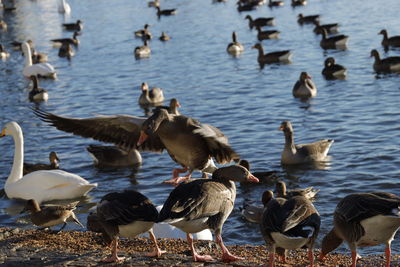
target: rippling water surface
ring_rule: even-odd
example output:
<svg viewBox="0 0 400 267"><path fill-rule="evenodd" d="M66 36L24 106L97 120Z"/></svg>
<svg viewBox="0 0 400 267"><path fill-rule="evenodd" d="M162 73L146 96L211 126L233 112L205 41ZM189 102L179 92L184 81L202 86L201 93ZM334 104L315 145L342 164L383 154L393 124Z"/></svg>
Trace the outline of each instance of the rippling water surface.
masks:
<svg viewBox="0 0 400 267"><path fill-rule="evenodd" d="M273 9L263 5L255 11L239 13L233 0L218 5L210 1L162 0L162 8L178 8L178 15L157 19L155 9L147 7L146 1L69 0L73 12L68 18L57 13L57 1L40 0L34 1L18 1L16 12L0 15L9 25L8 33L0 32L1 41L11 53L11 58L0 63L0 126L12 120L17 121L24 131L25 145L25 161L30 162L46 162L49 151L57 151L61 160L61 167L100 185L90 193L90 198L78 212L79 219L85 223L88 210L106 193L128 188L139 190L157 204L162 204L173 188L160 182L170 177L172 168L177 166L167 154L143 153L143 165L138 169L96 169L85 147L93 141L59 131L47 125L34 116L30 108L34 106L28 99L28 81L22 75L24 57L17 51L11 51L10 41L33 39L38 51L47 53L58 74L57 81L41 81L41 86L49 91L50 99L39 107L57 114L76 117L88 117L98 114L145 114L137 103L142 81L163 88L166 99L176 97L182 105L181 113L218 127L227 135L234 149L244 158L251 162L253 170L275 170L290 188L313 186L321 190L315 205L322 216L322 227L318 243L332 226L332 214L338 201L349 193L377 190L398 193L400 130L400 79L399 75L376 75L373 71L370 50L376 48L383 57L400 55L400 50L391 50L385 54L380 44L382 36L376 34L385 27L391 35L399 35L398 0L387 0L383 6L378 1L314 0L304 7L293 9L288 0L285 7ZM304 143L326 138L335 140L330 152L331 160L328 168L286 169L280 166L280 156L284 142L283 133L277 130L282 120L291 120L294 127L296 143ZM263 185L238 187L235 208L224 227L223 236L228 244L264 244L257 225L246 222L241 218L239 208L246 202L258 203L262 192L271 186ZM273 16L281 33L281 39L262 41L266 52L287 49L293 50L292 65L268 65L261 71L257 63L257 51L250 48L257 40L255 31L250 31L244 18L248 13L254 17ZM320 37L312 32L313 26L296 24L298 13L309 14L321 14L322 23L340 22L340 32L351 37L346 51L322 50L319 46ZM50 39L72 36L60 28L62 22L75 22L78 18L85 22L80 46L71 62L57 56L58 51L51 46ZM141 40L134 38L133 32L146 23L150 24L153 35L158 38L163 30L173 38L164 44L156 38L150 42L152 53L149 59L135 60L133 53L134 47L141 44ZM305 103L293 98L291 91L301 71L308 71L318 88L317 97ZM3 197L0 202L0 226L30 227L18 213L22 204ZM324 58L332 56L349 70L347 80L326 81L321 74ZM11 169L14 151L14 143L11 137L1 139L0 177L3 185ZM240 42L245 46L245 51L238 59L226 54L226 46L231 40L232 31L236 31ZM371 247L364 252L383 253L383 247ZM392 251L400 253L400 241L395 239Z"/></svg>

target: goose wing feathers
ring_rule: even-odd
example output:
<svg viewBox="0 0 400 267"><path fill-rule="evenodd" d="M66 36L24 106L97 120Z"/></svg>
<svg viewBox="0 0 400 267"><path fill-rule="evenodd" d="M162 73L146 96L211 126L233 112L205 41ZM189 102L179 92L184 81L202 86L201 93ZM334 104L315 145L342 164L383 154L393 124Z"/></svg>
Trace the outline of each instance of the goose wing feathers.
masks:
<svg viewBox="0 0 400 267"><path fill-rule="evenodd" d="M333 140L324 139L313 143L305 144L300 144L296 145L296 148L298 152L305 156L320 154L324 154L331 145Z"/></svg>

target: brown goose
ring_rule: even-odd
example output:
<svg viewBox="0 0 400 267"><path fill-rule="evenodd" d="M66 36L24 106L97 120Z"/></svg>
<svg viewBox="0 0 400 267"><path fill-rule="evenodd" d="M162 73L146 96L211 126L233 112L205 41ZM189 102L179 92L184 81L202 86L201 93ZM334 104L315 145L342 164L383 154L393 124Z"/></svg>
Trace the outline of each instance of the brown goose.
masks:
<svg viewBox="0 0 400 267"><path fill-rule="evenodd" d="M320 226L320 217L318 212L309 199L302 196L296 196L287 200L282 198L273 198L273 193L268 201L266 199L266 204L261 223L260 229L267 246L270 252L269 258L270 258L269 266L274 266L276 248L289 249L296 249L304 247L304 246L308 248L308 255L311 267L314 262L313 247L319 232ZM283 263L286 263L285 255L283 253Z"/></svg>
<svg viewBox="0 0 400 267"><path fill-rule="evenodd" d="M46 164L42 163L32 164L24 162L23 169L23 175L39 170L44 170L59 169L59 165L58 163L60 160L56 152L53 151L49 153L49 158L50 164Z"/></svg>
<svg viewBox="0 0 400 267"><path fill-rule="evenodd" d="M262 30L258 25L256 28L258 32L257 37L259 41L265 40L268 39L278 39L279 37L280 31L274 30L270 30L262 31Z"/></svg>
<svg viewBox="0 0 400 267"><path fill-rule="evenodd" d="M127 150L120 148L116 146L105 146L92 144L86 147L87 150L93 158L95 165L102 167L131 167L142 163L142 158L140 152L135 148Z"/></svg>
<svg viewBox="0 0 400 267"><path fill-rule="evenodd" d="M84 227L79 221L73 211L78 203L79 202L74 202L68 205L63 206L59 205L55 205L47 206L40 207L38 203L33 199L28 200L24 209L21 213L27 210L30 214L30 219L34 225L47 228L47 227L51 227L60 224L64 224L58 231L58 232L62 230L66 226L67 222L70 218L76 223L82 227Z"/></svg>
<svg viewBox="0 0 400 267"><path fill-rule="evenodd" d="M157 11L157 15L159 19L162 16L167 16L174 15L178 12L177 11L176 9L165 9L161 10L159 6L156 6Z"/></svg>
<svg viewBox="0 0 400 267"><path fill-rule="evenodd" d="M284 6L284 2L279 0L269 0L268 6L271 8L273 7L277 7Z"/></svg>
<svg viewBox="0 0 400 267"><path fill-rule="evenodd" d="M303 98L311 98L316 96L317 94L317 88L311 79L311 76L306 72L301 72L299 79L295 84L293 88L292 93L294 97Z"/></svg>
<svg viewBox="0 0 400 267"><path fill-rule="evenodd" d="M291 4L293 8L294 7L301 6L305 6L307 4L307 0L292 0Z"/></svg>
<svg viewBox="0 0 400 267"><path fill-rule="evenodd" d="M249 2L243 3L242 1L238 1L237 4L237 10L240 12L246 11L250 11L255 10L258 6L258 2Z"/></svg>
<svg viewBox="0 0 400 267"><path fill-rule="evenodd" d="M192 234L205 229L209 229L214 232L216 241L223 251L222 262L230 262L243 259L232 254L228 251L223 242L221 234L223 225L233 209L236 196L236 190L235 181L241 182L246 180L258 183L258 179L243 167L235 165L217 169L213 174L211 179L199 179L186 183L181 184L172 191L163 206L158 219L159 222L167 222L187 233L187 240L193 256L193 261L211 261L214 259L209 255L199 255L194 248Z"/></svg>
<svg viewBox="0 0 400 267"><path fill-rule="evenodd" d="M160 108L165 109L169 112L168 113L176 115L180 115L178 108L182 107L181 106L179 102L176 98L172 98L170 101L170 102L169 106L157 106L156 109Z"/></svg>
<svg viewBox="0 0 400 267"><path fill-rule="evenodd" d="M75 31L72 38L68 38L52 39L51 42L52 42L56 45L61 45L68 44L76 46L78 46L80 42L78 38L77 40L77 36L81 34L80 33L76 31Z"/></svg>
<svg viewBox="0 0 400 267"><path fill-rule="evenodd" d="M247 169L247 170L252 172L253 175L257 177L259 179L260 183L270 183L275 180L278 179L277 172L275 171L265 171L253 172L250 168L250 164L247 160L241 159L238 164L239 165Z"/></svg>
<svg viewBox="0 0 400 267"><path fill-rule="evenodd" d="M96 213L92 214L88 220L88 228L93 231L102 232L106 242L111 242L112 252L112 256L104 261L118 262L123 261L125 257L119 257L117 253L118 245L118 236L131 238L143 233L148 232L150 238L154 244L154 248L152 252L146 254L146 256L159 257L165 252L158 247L156 238L153 233L152 228L158 216L158 211L151 201L139 192L132 190L127 190L121 193L117 192L110 193L102 197L101 201L98 203Z"/></svg>
<svg viewBox="0 0 400 267"><path fill-rule="evenodd" d="M148 45L147 39L144 39L143 44L144 45L135 47L134 52L134 56L135 54L136 59L144 58L148 58L149 57L151 53L151 49Z"/></svg>
<svg viewBox="0 0 400 267"><path fill-rule="evenodd" d="M252 29L255 27L272 26L276 25L275 24L275 19L272 17L263 17L257 18L253 20L251 16L250 15L246 15L245 19L248 19L249 21L249 28Z"/></svg>
<svg viewBox="0 0 400 267"><path fill-rule="evenodd" d="M326 139L307 144L302 144L296 145L294 142L293 128L290 121L283 121L280 126L279 130L283 131L285 136L285 143L283 151L281 157L281 164L301 164L322 161L326 159L329 150L334 141L333 139L328 140Z"/></svg>
<svg viewBox="0 0 400 267"><path fill-rule="evenodd" d="M262 220L262 218L266 205L273 195L273 191L268 190L263 193L262 198L262 206L254 205L244 205L241 211L242 216L248 221L251 222L261 224Z"/></svg>
<svg viewBox="0 0 400 267"><path fill-rule="evenodd" d="M70 60L75 54L75 53L71 45L72 44L67 43L63 43L61 47L59 49L58 56L60 57L64 57Z"/></svg>
<svg viewBox="0 0 400 267"><path fill-rule="evenodd" d="M32 101L47 101L49 97L48 92L48 91L44 89L39 87L38 79L37 76L31 74L30 79L32 82L32 88L30 92L29 93L29 100Z"/></svg>
<svg viewBox="0 0 400 267"><path fill-rule="evenodd" d="M147 40L152 39L152 35L148 28L151 26L149 24L145 24L143 29L138 30L134 32L135 36L138 37L142 38L143 40Z"/></svg>
<svg viewBox="0 0 400 267"><path fill-rule="evenodd" d="M371 57L374 57L375 61L374 60L373 68L376 72L381 73L383 73L400 72L400 58L399 56L389 57L382 59L381 60L379 54L376 49L372 49L374 50L371 50Z"/></svg>
<svg viewBox="0 0 400 267"><path fill-rule="evenodd" d="M381 43L383 47L384 46L387 47L389 46L400 47L400 36L393 36L389 38L388 35L387 30L383 29L377 34L381 34L383 35L383 39Z"/></svg>
<svg viewBox="0 0 400 267"><path fill-rule="evenodd" d="M302 196L306 198L312 202L315 198L316 194L321 190L317 189L312 188L314 187L309 187L302 189L297 189L287 190L285 181L278 181L275 186L275 192L277 196L278 197L287 199L291 198L295 196Z"/></svg>
<svg viewBox="0 0 400 267"><path fill-rule="evenodd" d="M200 170L207 173L212 173L216 168L211 158L216 158L217 163L223 164L235 160L239 160L239 155L229 146L227 137L217 128L213 126L201 123L191 118L181 115L175 115L169 114L165 109L157 109L154 114L143 123L140 137L137 143L138 147L146 141L149 136L157 136L165 147L173 160L182 165L184 169L174 169L172 179L165 182L177 185L179 182L190 179L191 175L194 170ZM178 177L179 173L189 171L188 176Z"/></svg>
<svg viewBox="0 0 400 267"><path fill-rule="evenodd" d="M70 31L82 31L83 27L83 22L81 20L77 20L76 23L63 23L62 26L63 26L65 30Z"/></svg>
<svg viewBox="0 0 400 267"><path fill-rule="evenodd" d="M386 244L385 256L386 254L386 267L390 267L390 260L391 252L390 245L397 231L400 227L400 197L390 193L380 192L371 192L367 193L357 193L348 195L339 202L334 213L334 227L324 238L322 242L322 249L319 259L322 261L326 254L335 249L344 241L346 241L351 251L352 259L352 267L356 267L357 255L356 247L373 246L382 244Z"/></svg>
<svg viewBox="0 0 400 267"><path fill-rule="evenodd" d="M315 27L313 30L314 33L318 35L318 34L322 34L322 33L324 29L326 30L328 34L333 34L338 32L339 23L323 24L322 26L318 20L314 22L315 26Z"/></svg>
<svg viewBox="0 0 400 267"><path fill-rule="evenodd" d="M237 55L243 52L244 51L244 47L241 43L237 41L237 37L235 32L233 32L232 35L232 42L228 44L227 48L227 52L233 55Z"/></svg>
<svg viewBox="0 0 400 267"><path fill-rule="evenodd" d="M347 45L347 42L349 37L346 35L338 35L330 37L327 37L327 31L324 29L322 29L322 38L320 42L320 44L321 48L326 49L345 49Z"/></svg>
<svg viewBox="0 0 400 267"><path fill-rule="evenodd" d="M147 83L143 82L141 86L141 90L142 92L140 96L139 97L138 103L143 106L150 105L154 105L162 103L164 100L163 90L161 88L155 87L151 89L149 89L149 87Z"/></svg>
<svg viewBox="0 0 400 267"><path fill-rule="evenodd" d="M299 15L298 13L298 18L297 22L300 24L308 24L315 23L315 22L320 20L320 15L312 15L304 16L301 12Z"/></svg>
<svg viewBox="0 0 400 267"><path fill-rule="evenodd" d="M347 72L346 68L341 65L337 64L335 64L335 60L333 57L329 57L325 60L324 64L325 66L322 71L322 75L324 75L326 79L344 78L346 76Z"/></svg>
<svg viewBox="0 0 400 267"><path fill-rule="evenodd" d="M257 59L260 65L268 64L273 63L283 62L287 63L290 62L290 57L291 59L292 54L290 50L288 50L273 52L265 54L262 46L259 42L252 47L254 49L258 49L258 57Z"/></svg>

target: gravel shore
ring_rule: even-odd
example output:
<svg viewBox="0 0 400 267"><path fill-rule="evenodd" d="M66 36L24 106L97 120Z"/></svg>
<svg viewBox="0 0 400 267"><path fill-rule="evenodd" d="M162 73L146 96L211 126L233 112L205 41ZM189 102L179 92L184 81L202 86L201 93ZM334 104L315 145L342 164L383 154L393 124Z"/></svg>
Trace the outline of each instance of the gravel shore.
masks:
<svg viewBox="0 0 400 267"><path fill-rule="evenodd" d="M268 255L265 246L242 245L238 246L228 246L233 254L243 256L244 260L228 264L217 261L222 253L213 242L203 241L197 241L195 244L200 253L207 253L212 255L216 260L212 262L203 263L193 262L185 239L159 239L160 247L167 252L159 258L150 258L143 255L151 249L151 243L147 238L121 239L119 255L127 257L123 263L106 263L101 260L110 255L110 249L103 243L101 235L92 232L64 231L57 234L43 230L30 230L15 228L0 228L0 266L16 266L20 267L29 266L134 266L222 266L262 266L267 264ZM293 252L290 251L287 264L276 263L276 266L308 266L308 261L305 249ZM323 263L317 261L315 266L350 266L350 256L333 253L327 257ZM358 266L384 266L384 259L383 255L370 255L359 260ZM400 266L400 255L392 255L392 266ZM319 251L314 253L318 255Z"/></svg>

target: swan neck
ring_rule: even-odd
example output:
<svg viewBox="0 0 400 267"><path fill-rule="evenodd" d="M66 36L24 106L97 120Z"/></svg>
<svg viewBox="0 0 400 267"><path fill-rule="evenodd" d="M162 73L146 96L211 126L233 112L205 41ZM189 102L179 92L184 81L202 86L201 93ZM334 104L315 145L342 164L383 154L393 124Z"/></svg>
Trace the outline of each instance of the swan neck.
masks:
<svg viewBox="0 0 400 267"><path fill-rule="evenodd" d="M25 52L24 50L25 56L25 66L31 66L32 64L32 56L30 47L28 47L28 50L27 48Z"/></svg>
<svg viewBox="0 0 400 267"><path fill-rule="evenodd" d="M23 175L23 168L24 152L23 148L24 144L22 131L18 131L12 135L14 140L15 146L14 156L12 169L10 174L5 184L6 185L14 183L20 179Z"/></svg>

